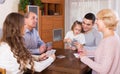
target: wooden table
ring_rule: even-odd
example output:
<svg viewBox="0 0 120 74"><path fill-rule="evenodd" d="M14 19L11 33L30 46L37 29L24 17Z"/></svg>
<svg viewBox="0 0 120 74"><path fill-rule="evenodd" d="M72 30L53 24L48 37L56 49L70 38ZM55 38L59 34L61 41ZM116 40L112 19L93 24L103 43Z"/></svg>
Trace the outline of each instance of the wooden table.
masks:
<svg viewBox="0 0 120 74"><path fill-rule="evenodd" d="M86 71L89 70L89 67L81 62L79 59L75 58L73 54L75 51L69 50L65 49L67 50L61 49L57 49L56 54L56 56L61 55L67 56L66 57L61 59L56 57L56 60L46 69L39 74L85 74Z"/></svg>

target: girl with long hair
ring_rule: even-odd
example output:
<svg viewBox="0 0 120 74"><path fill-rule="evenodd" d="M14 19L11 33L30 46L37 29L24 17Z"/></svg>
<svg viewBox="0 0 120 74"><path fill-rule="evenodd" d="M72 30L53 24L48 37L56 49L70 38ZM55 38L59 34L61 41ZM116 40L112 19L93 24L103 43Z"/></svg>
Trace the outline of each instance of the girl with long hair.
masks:
<svg viewBox="0 0 120 74"><path fill-rule="evenodd" d="M47 58L47 59L40 62L34 61L34 59L31 54L28 50L28 49L25 48L23 36L24 32L24 16L18 13L12 12L14 13L10 13L6 18L3 25L3 33L2 37L0 41L0 66L1 68L5 68L6 69L6 73L9 74L22 74L27 68L32 70L33 72L36 71L40 72L41 71L47 67L54 61L55 57L55 55L54 54Z"/></svg>

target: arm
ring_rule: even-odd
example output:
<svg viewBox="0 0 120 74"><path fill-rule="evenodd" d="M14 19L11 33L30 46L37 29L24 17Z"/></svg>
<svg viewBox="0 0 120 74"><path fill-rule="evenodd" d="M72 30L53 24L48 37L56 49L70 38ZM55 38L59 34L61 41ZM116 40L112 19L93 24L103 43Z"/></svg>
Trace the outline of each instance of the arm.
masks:
<svg viewBox="0 0 120 74"><path fill-rule="evenodd" d="M51 64L55 59L55 57L56 59L55 54L51 54L48 58L48 59L41 61L38 62L34 61L34 67L35 71L40 72L44 70L46 68L51 65ZM31 65L28 64L27 67L29 70L31 67Z"/></svg>
<svg viewBox="0 0 120 74"><path fill-rule="evenodd" d="M36 72L40 72L47 68L47 67L51 65L51 63L55 60L51 57L48 58L48 59L38 62L34 61L34 68ZM32 67L29 65L27 65L27 68L30 69Z"/></svg>
<svg viewBox="0 0 120 74"><path fill-rule="evenodd" d="M84 45L86 43L84 34L82 32L79 36L78 41L80 44Z"/></svg>
<svg viewBox="0 0 120 74"><path fill-rule="evenodd" d="M67 43L71 43L73 41L69 38L67 38L63 40L65 41L63 42Z"/></svg>
<svg viewBox="0 0 120 74"><path fill-rule="evenodd" d="M97 47L95 46L89 47L91 46L83 46L83 49L85 49L87 53L87 56L94 56L95 51Z"/></svg>
<svg viewBox="0 0 120 74"><path fill-rule="evenodd" d="M37 39L38 47L39 47L44 44L45 44L43 40L42 41L37 31Z"/></svg>
<svg viewBox="0 0 120 74"><path fill-rule="evenodd" d="M40 61L44 60L48 58L46 54L47 53L44 53L40 55L32 55L33 59L36 61Z"/></svg>
<svg viewBox="0 0 120 74"><path fill-rule="evenodd" d="M39 48L40 50L40 45L44 44L44 43L40 38L38 33L36 29L31 30L33 31L29 31L25 32L24 37L23 35L24 39L26 48L33 54L40 54Z"/></svg>
<svg viewBox="0 0 120 74"><path fill-rule="evenodd" d="M103 51L100 52L103 52L100 54L102 55L98 57L102 59L99 60L99 63L97 62L92 61L92 60L85 56L83 57L81 57L81 61L86 64L90 67L97 72L102 73L100 74L105 74L103 73L107 74L110 69L114 58L114 53L115 55L114 51L115 53L114 46L116 45L111 45L111 42L108 42L105 44L103 49L98 49ZM102 47L101 45L100 47ZM96 54L97 54L97 53L96 52Z"/></svg>
<svg viewBox="0 0 120 74"><path fill-rule="evenodd" d="M96 46L98 46L98 43L99 45L101 38L102 40L102 34L96 30L95 32L94 30L95 42Z"/></svg>
<svg viewBox="0 0 120 74"><path fill-rule="evenodd" d="M31 54L40 54L39 48L35 48L37 49L27 49L29 50Z"/></svg>
<svg viewBox="0 0 120 74"><path fill-rule="evenodd" d="M70 39L71 31L70 31L68 32L67 33L64 38L64 42L67 43L71 43L73 41Z"/></svg>
<svg viewBox="0 0 120 74"><path fill-rule="evenodd" d="M46 51L46 45L43 40L42 41L37 31L37 46L40 53L44 53L42 52Z"/></svg>
<svg viewBox="0 0 120 74"><path fill-rule="evenodd" d="M84 48L88 50L95 50L100 42L102 38L102 34L95 29L93 29L93 33L94 39L93 44L94 42L94 47L93 45L91 46L86 46L85 44Z"/></svg>

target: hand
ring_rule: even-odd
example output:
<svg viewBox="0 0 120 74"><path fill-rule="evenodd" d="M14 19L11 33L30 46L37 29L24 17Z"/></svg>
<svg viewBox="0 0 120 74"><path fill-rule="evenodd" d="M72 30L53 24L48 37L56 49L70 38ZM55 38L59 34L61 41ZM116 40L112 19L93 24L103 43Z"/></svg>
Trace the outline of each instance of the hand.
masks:
<svg viewBox="0 0 120 74"><path fill-rule="evenodd" d="M52 57L53 59L57 59L56 58L55 54L53 54L49 57Z"/></svg>
<svg viewBox="0 0 120 74"><path fill-rule="evenodd" d="M52 48L52 46L50 46L46 48L48 49L46 50L51 50Z"/></svg>
<svg viewBox="0 0 120 74"><path fill-rule="evenodd" d="M83 45L77 42L74 42L74 44L77 48L77 49L81 51L83 49Z"/></svg>
<svg viewBox="0 0 120 74"><path fill-rule="evenodd" d="M65 49L71 50L71 46L67 44L65 44Z"/></svg>
<svg viewBox="0 0 120 74"><path fill-rule="evenodd" d="M81 59L82 57L87 55L87 54L86 50L82 50L78 52L80 56Z"/></svg>
<svg viewBox="0 0 120 74"><path fill-rule="evenodd" d="M46 44L46 48L47 50L51 50L52 48L52 42L47 42Z"/></svg>
<svg viewBox="0 0 120 74"><path fill-rule="evenodd" d="M39 49L40 51L40 53L44 53L46 50L46 45L44 44L42 45L41 45Z"/></svg>
<svg viewBox="0 0 120 74"><path fill-rule="evenodd" d="M39 58L40 62L42 60L44 60L48 58L46 54L47 53L44 53L40 55Z"/></svg>
<svg viewBox="0 0 120 74"><path fill-rule="evenodd" d="M67 40L68 43L71 43L72 41L69 37Z"/></svg>
<svg viewBox="0 0 120 74"><path fill-rule="evenodd" d="M69 43L73 42L72 41L70 38L66 38L65 40L64 38L64 42Z"/></svg>
<svg viewBox="0 0 120 74"><path fill-rule="evenodd" d="M72 50L76 50L76 47L72 46L71 48Z"/></svg>

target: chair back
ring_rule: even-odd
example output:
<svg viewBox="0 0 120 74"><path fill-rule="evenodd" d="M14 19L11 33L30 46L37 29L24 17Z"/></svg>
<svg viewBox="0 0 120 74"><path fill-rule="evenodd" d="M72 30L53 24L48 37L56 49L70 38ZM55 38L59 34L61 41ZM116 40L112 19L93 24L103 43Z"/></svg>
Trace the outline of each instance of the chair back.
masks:
<svg viewBox="0 0 120 74"><path fill-rule="evenodd" d="M0 68L0 74L6 74L6 70L2 68Z"/></svg>

